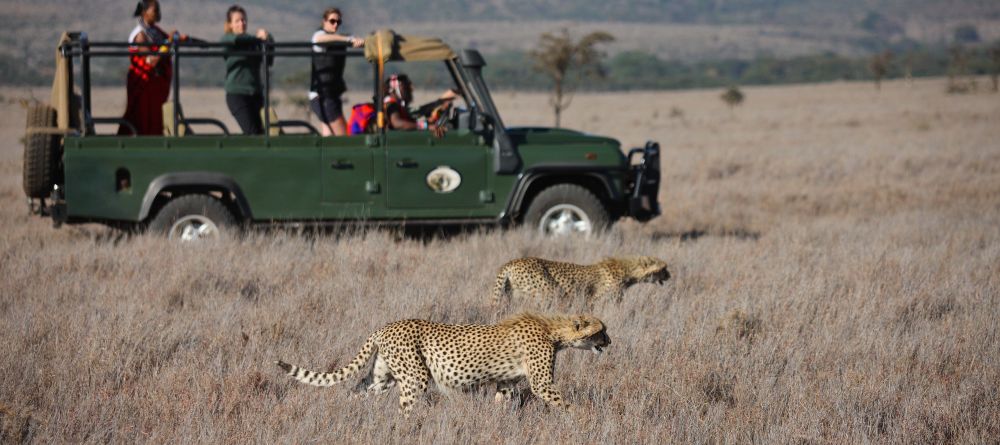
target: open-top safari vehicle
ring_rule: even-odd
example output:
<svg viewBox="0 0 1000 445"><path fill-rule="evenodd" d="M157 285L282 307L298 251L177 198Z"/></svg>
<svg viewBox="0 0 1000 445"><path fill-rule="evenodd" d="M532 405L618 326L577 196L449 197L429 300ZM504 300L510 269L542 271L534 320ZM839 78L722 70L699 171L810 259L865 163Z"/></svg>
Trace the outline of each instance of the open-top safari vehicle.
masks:
<svg viewBox="0 0 1000 445"><path fill-rule="evenodd" d="M307 121L276 121L269 112L263 113L265 135L234 135L218 120L197 117L198 109L182 109L184 60L241 53L220 43L171 43L168 52L174 70L171 100L166 103L164 136L101 134L96 128L110 124L129 125L120 118L93 116L91 94L91 61L95 58L121 58L130 54L126 43L89 41L85 33L66 33L58 46L51 104L38 104L28 111L24 161L24 186L32 213L51 217L56 224L97 222L128 229L148 229L184 240L215 236L233 227L262 224L293 224L316 225L351 223L402 224L528 224L547 234L592 233L625 216L644 222L661 213L657 199L660 179L659 145L652 142L623 154L616 140L563 129L505 127L481 73L486 64L477 50L454 51L438 39L397 35L386 29L369 36L364 49L339 49L348 58L366 58L373 68L373 104L377 111L377 124L371 133L344 137L321 137ZM465 106L454 107L447 120L448 131L440 138L427 131L387 130L383 108L385 64L400 61L438 61L444 64ZM310 43L268 43L244 52L267 57L313 57ZM263 69L265 110L270 110L270 73Z"/></svg>

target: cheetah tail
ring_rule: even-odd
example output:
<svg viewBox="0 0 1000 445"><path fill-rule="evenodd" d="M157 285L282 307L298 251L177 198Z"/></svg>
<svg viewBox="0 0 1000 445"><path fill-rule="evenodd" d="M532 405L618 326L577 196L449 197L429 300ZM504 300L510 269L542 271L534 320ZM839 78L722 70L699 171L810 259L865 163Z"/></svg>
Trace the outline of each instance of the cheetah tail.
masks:
<svg viewBox="0 0 1000 445"><path fill-rule="evenodd" d="M375 333L368 339L356 357L346 366L336 371L324 373L309 370L284 362L280 360L275 362L287 374L300 382L321 387L328 387L340 382L356 374L366 364L377 349L375 341Z"/></svg>
<svg viewBox="0 0 1000 445"><path fill-rule="evenodd" d="M506 305L510 303L511 294L512 289L507 268L502 268L497 277L495 285L492 294L492 300L491 300L493 307L498 308L502 304Z"/></svg>

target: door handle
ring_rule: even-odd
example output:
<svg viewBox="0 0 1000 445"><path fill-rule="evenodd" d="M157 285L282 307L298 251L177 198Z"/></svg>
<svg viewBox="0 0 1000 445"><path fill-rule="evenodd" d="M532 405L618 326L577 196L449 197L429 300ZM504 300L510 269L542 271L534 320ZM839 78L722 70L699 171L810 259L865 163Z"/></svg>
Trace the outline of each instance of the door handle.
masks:
<svg viewBox="0 0 1000 445"><path fill-rule="evenodd" d="M333 169L340 170L351 169L355 168L352 162L343 160L338 160L331 163L330 166Z"/></svg>
<svg viewBox="0 0 1000 445"><path fill-rule="evenodd" d="M396 166L399 168L415 168L419 165L418 164L417 162L412 160L413 159L404 159L396 162Z"/></svg>

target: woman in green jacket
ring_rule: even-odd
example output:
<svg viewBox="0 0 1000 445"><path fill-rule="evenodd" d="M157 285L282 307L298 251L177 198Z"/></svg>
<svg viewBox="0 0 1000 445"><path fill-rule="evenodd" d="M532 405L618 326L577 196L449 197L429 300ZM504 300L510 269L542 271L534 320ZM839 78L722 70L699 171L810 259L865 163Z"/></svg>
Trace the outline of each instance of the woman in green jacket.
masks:
<svg viewBox="0 0 1000 445"><path fill-rule="evenodd" d="M261 56L251 55L226 55L225 60L227 73L225 82L226 102L230 111L240 126L243 133L256 135L265 133L261 120L261 110L264 105L260 75L261 71ZM221 42L233 44L232 49L242 51L257 50L262 42L272 40L270 34L263 28L257 30L255 35L247 34L247 14L241 6L233 5L228 9L224 35Z"/></svg>

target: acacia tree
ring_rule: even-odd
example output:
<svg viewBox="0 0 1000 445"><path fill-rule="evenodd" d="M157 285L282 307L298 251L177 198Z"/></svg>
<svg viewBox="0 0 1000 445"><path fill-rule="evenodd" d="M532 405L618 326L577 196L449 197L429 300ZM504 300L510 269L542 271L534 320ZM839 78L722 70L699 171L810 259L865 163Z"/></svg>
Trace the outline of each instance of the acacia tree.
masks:
<svg viewBox="0 0 1000 445"><path fill-rule="evenodd" d="M948 84L947 91L950 93L967 93L974 85L974 80L971 82L963 82L962 78L967 75L968 69L968 56L964 47L960 44L956 44L950 48L950 58L948 72Z"/></svg>
<svg viewBox="0 0 1000 445"><path fill-rule="evenodd" d="M997 42L989 51L992 64L990 74L992 86L992 91L997 92L1000 88L1000 83L998 81L1000 77L1000 42Z"/></svg>
<svg viewBox="0 0 1000 445"><path fill-rule="evenodd" d="M606 32L598 31L587 34L578 41L574 41L565 27L558 34L544 33L540 36L539 48L529 53L534 62L534 69L546 75L552 80L553 88L550 104L553 108L556 128L561 125L561 113L572 103L572 93L580 79L587 77L604 77L605 73L601 61L607 55L597 48L598 44L614 41L614 37Z"/></svg>
<svg viewBox="0 0 1000 445"><path fill-rule="evenodd" d="M880 85L882 80L887 74L889 70L892 58L892 54L888 51L886 51L871 57L869 64L869 68L874 78L876 90L880 90Z"/></svg>
<svg viewBox="0 0 1000 445"><path fill-rule="evenodd" d="M739 105L743 102L745 97L741 90L736 86L736 85L732 85L723 93L719 96L729 107L731 115L735 107Z"/></svg>

